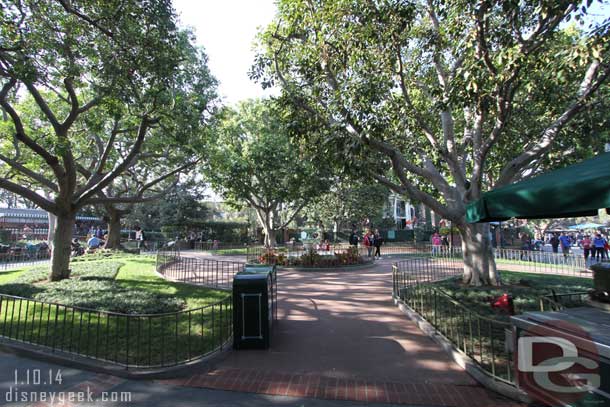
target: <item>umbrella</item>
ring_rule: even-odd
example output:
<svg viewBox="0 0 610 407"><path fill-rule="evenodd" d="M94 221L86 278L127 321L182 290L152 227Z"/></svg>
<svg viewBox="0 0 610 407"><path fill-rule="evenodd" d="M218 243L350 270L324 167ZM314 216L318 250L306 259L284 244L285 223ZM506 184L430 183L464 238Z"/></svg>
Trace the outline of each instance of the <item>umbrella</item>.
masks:
<svg viewBox="0 0 610 407"><path fill-rule="evenodd" d="M582 223L584 224L573 225L568 227L568 229L580 230L585 229L595 229L600 227L604 227L605 226L600 224L594 223Z"/></svg>
<svg viewBox="0 0 610 407"><path fill-rule="evenodd" d="M484 193L481 198L467 205L466 219L470 223L498 221L503 221L514 217L527 219L593 216L598 214L598 208L610 208L610 153L602 153L595 157L582 162Z"/></svg>

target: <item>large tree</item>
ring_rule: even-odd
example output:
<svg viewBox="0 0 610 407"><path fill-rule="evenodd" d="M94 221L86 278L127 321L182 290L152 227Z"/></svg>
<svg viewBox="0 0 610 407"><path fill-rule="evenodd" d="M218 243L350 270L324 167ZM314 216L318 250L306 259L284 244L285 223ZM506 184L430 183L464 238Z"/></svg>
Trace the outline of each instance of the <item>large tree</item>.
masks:
<svg viewBox="0 0 610 407"><path fill-rule="evenodd" d="M353 224L358 225L369 224L376 228L383 222L384 209L388 202L389 191L387 187L367 180L344 178L346 179L337 178L328 191L305 207L303 213L308 222L321 223L326 227L338 231L347 228L351 228Z"/></svg>
<svg viewBox="0 0 610 407"><path fill-rule="evenodd" d="M290 138L289 125L280 106L268 99L243 101L236 110L226 110L223 120L218 129L215 148L211 149L207 161L206 176L213 188L223 195L225 199L236 204L244 202L255 210L259 222L265 233L265 246L275 246L275 235L277 230L287 226L303 207L320 194L328 187L329 176L326 163L314 161L312 157L306 155L297 140Z"/></svg>
<svg viewBox="0 0 610 407"><path fill-rule="evenodd" d="M449 1L427 0L399 2L384 0L379 2L337 0L333 1L279 0L277 17L260 36L261 48L251 75L265 86L280 84L285 100L327 129L320 142L331 140L333 148L343 160L372 159L387 164L371 170L371 177L395 191L423 203L459 228L463 243L465 284L497 284L488 224L466 224L465 209L467 203L478 198L486 189L507 184L566 160L563 155L583 149L573 148L580 138L577 131L567 135L566 126L586 110L596 108L596 96L610 73L607 26L586 35L576 30L562 30L560 25L571 18L583 19L581 1Z"/></svg>
<svg viewBox="0 0 610 407"><path fill-rule="evenodd" d="M5 2L0 12L0 104L12 127L10 134L3 124L0 161L15 174L12 179L0 178L0 188L16 193L56 216L57 227L53 243L50 280L58 280L69 277L70 240L77 210L88 205L119 204L143 197L138 189L130 196L111 196L111 187L128 169L138 169L138 161L147 154L155 155L165 146L182 145L189 151L192 144L199 144L200 130L215 84L207 69L205 54L193 47L191 35L177 27L171 3L166 0L139 2L107 1L99 2L58 0L46 2L28 0ZM156 179L141 180L141 185L164 181L168 175L160 173ZM20 178L29 179L37 188L23 187ZM161 160L156 165L161 169L165 162ZM26 110L24 104L34 107Z"/></svg>
<svg viewBox="0 0 610 407"><path fill-rule="evenodd" d="M183 230L187 230L195 224L212 218L213 212L204 202L206 195L201 182L197 182L192 179L187 182L181 182L169 189L163 198L149 203L136 204L132 211L126 216L126 220L129 225L138 225L147 230L157 230L170 226L178 228Z"/></svg>

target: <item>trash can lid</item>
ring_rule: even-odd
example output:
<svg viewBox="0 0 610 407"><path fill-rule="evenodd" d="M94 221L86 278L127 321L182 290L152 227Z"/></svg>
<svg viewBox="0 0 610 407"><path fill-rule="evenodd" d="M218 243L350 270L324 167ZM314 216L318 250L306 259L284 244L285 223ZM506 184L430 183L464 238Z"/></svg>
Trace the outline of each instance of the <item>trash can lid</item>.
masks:
<svg viewBox="0 0 610 407"><path fill-rule="evenodd" d="M274 265L260 265L246 264L244 268L243 272L248 273L271 273L276 271L276 266Z"/></svg>
<svg viewBox="0 0 610 407"><path fill-rule="evenodd" d="M256 273L238 272L240 273L236 273L234 277L234 281L237 280L266 280L268 277L268 273Z"/></svg>

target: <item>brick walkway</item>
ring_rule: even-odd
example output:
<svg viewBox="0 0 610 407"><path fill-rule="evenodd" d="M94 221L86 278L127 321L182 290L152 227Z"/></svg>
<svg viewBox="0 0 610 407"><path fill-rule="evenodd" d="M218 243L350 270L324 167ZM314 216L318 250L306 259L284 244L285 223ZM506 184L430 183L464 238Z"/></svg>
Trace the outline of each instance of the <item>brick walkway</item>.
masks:
<svg viewBox="0 0 610 407"><path fill-rule="evenodd" d="M280 272L278 277L279 289L279 323L274 327L271 348L267 350L236 351L227 353L225 358L204 371L194 372L188 377L157 382L163 384L321 399L435 406L472 406L475 399L477 407L517 405L481 387L457 365L452 362L444 351L425 335L394 306L391 299L391 260L383 259L370 269L345 272Z"/></svg>

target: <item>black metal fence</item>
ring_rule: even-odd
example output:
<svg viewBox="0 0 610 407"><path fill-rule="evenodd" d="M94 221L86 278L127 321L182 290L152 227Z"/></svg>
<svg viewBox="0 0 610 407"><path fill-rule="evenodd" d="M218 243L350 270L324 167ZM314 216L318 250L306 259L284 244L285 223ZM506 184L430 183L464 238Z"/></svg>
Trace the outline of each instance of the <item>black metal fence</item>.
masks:
<svg viewBox="0 0 610 407"><path fill-rule="evenodd" d="M129 369L147 369L173 366L199 359L222 348L232 336L232 296L228 292L226 297L217 302L202 307L163 314L128 314L103 311L40 301L32 299L0 294L0 338L35 345L54 352L64 352L111 363ZM225 262L184 258L178 251L159 251L157 257L157 271L168 279L222 289L230 288L234 273L243 269L244 263Z"/></svg>
<svg viewBox="0 0 610 407"><path fill-rule="evenodd" d="M200 251L209 252L212 254L246 254L247 247L250 246L246 243L235 243L213 242L205 241L207 242L194 242L194 247L192 248L196 251Z"/></svg>
<svg viewBox="0 0 610 407"><path fill-rule="evenodd" d="M586 301L589 297L589 291L581 291L577 292L548 295L540 298L540 311L560 311L566 308L577 307L586 305Z"/></svg>
<svg viewBox="0 0 610 407"><path fill-rule="evenodd" d="M174 366L201 358L223 347L232 334L232 300L230 295L215 303L204 307L166 314L126 314L101 311L0 294L0 337L14 341L33 344L55 352L64 352L112 363L130 369L154 368Z"/></svg>
<svg viewBox="0 0 610 407"><path fill-rule="evenodd" d="M514 385L514 376L512 360L512 331L509 323L482 316L472 311L438 288L428 283L460 275L462 271L461 262L454 259L422 258L414 258L395 263L393 267L393 297L416 312L429 323L456 348L468 356L484 371L496 379L509 383Z"/></svg>
<svg viewBox="0 0 610 407"><path fill-rule="evenodd" d="M172 280L185 283L201 285L214 288L226 289L230 289L232 285L234 275L244 269L245 263L229 261L219 261L208 259L186 257L178 251L159 251L157 255L156 266L156 270L166 278Z"/></svg>
<svg viewBox="0 0 610 407"><path fill-rule="evenodd" d="M19 247L12 247L2 246L0 249L0 270L16 269L39 264L44 264L50 260L50 254L48 248L43 248L39 246Z"/></svg>

